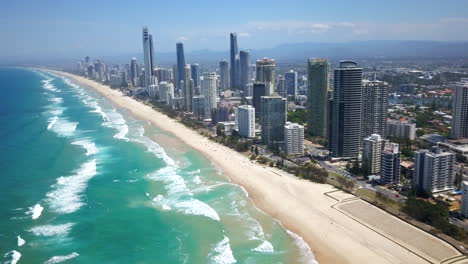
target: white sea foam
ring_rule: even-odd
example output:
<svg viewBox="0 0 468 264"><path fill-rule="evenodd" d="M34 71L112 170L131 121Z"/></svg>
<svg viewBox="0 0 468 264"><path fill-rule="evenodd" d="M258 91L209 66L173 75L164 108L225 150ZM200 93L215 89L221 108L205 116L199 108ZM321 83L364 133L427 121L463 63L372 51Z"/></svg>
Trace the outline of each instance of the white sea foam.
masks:
<svg viewBox="0 0 468 264"><path fill-rule="evenodd" d="M68 255L60 256L55 256L51 258L45 262L43 263L46 264L53 264L62 262L67 260L72 259L79 256L79 254L75 252L72 253Z"/></svg>
<svg viewBox="0 0 468 264"><path fill-rule="evenodd" d="M201 184L201 180L199 176L198 175L194 177L192 181L193 181L193 183L197 184Z"/></svg>
<svg viewBox="0 0 468 264"><path fill-rule="evenodd" d="M4 258L8 258L10 259L4 262L6 264L15 264L19 261L21 257L21 253L15 250L12 250L4 255Z"/></svg>
<svg viewBox="0 0 468 264"><path fill-rule="evenodd" d="M303 263L310 264L318 264L312 251L308 244L303 240L303 238L296 234L286 229L286 230L288 234L293 240L295 244L299 249L301 253L300 255Z"/></svg>
<svg viewBox="0 0 468 264"><path fill-rule="evenodd" d="M224 236L223 240L217 243L213 251L212 253L211 251L210 257L214 263L221 264L226 264L235 263L237 262L233 255L232 251L230 247L229 240L230 239L225 236Z"/></svg>
<svg viewBox="0 0 468 264"><path fill-rule="evenodd" d="M71 213L77 210L82 206L86 204L82 200L82 192L87 188L87 184L90 179L97 174L96 162L96 158L92 160L82 164L80 168L76 171L74 175L66 177L61 177L57 179L57 183L53 185L54 190L46 194L47 200L52 208L55 212L64 214Z"/></svg>
<svg viewBox="0 0 468 264"><path fill-rule="evenodd" d="M93 142L89 139L82 139L72 142L72 144L80 146L86 150L86 156L94 155L98 153L99 151L94 142Z"/></svg>
<svg viewBox="0 0 468 264"><path fill-rule="evenodd" d="M47 90L53 92L59 92L59 91L51 82L55 79L49 79L51 78L44 80L40 81L43 83L42 87Z"/></svg>
<svg viewBox="0 0 468 264"><path fill-rule="evenodd" d="M253 251L259 252L270 253L274 252L274 250L273 246L270 242L266 241L263 241L260 245L253 249Z"/></svg>
<svg viewBox="0 0 468 264"><path fill-rule="evenodd" d="M199 200L193 198L188 200L175 203L174 205L178 210L182 210L184 213L188 214L205 216L210 218L216 221L220 221L220 218L216 211L213 208Z"/></svg>
<svg viewBox="0 0 468 264"><path fill-rule="evenodd" d="M31 215L32 219L36 219L39 218L42 213L42 212L44 208L39 204L37 204L32 207L28 208L31 209L25 214Z"/></svg>
<svg viewBox="0 0 468 264"><path fill-rule="evenodd" d="M63 98L59 97L51 97L47 99L47 100L51 102L56 103L58 104L63 102Z"/></svg>
<svg viewBox="0 0 468 264"><path fill-rule="evenodd" d="M34 235L39 236L44 236L48 237L53 236L64 236L68 234L71 229L73 225L73 223L65 223L67 224L55 225L47 225L37 226L30 229L29 231L33 233Z"/></svg>
<svg viewBox="0 0 468 264"><path fill-rule="evenodd" d="M129 133L129 128L125 120L122 115L118 113L114 108L112 111L106 113L103 117L104 121L107 117L107 121L102 124L103 126L113 128L117 130L118 131L114 136L114 138L121 139L128 141L129 139L125 136ZM105 115L106 118L104 118Z"/></svg>
<svg viewBox="0 0 468 264"><path fill-rule="evenodd" d="M49 124L47 128L47 129L52 131L58 134L59 136L68 137L72 136L74 133L78 124L78 122L71 122L64 118L61 118L57 116L53 117L49 119Z"/></svg>
<svg viewBox="0 0 468 264"><path fill-rule="evenodd" d="M20 247L24 245L25 244L25 240L23 239L18 235L17 238L17 243L18 247Z"/></svg>

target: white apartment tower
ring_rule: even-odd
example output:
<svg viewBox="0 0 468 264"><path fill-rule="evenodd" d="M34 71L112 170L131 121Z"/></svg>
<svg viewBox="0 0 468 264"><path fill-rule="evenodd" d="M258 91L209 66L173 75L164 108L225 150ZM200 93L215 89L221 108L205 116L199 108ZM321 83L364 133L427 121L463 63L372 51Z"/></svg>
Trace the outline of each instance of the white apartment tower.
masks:
<svg viewBox="0 0 468 264"><path fill-rule="evenodd" d="M381 153L384 141L380 135L376 134L372 134L372 135L368 137L363 140L363 149L362 162L364 171L368 175L372 175L379 174L381 169Z"/></svg>
<svg viewBox="0 0 468 264"><path fill-rule="evenodd" d="M211 116L212 109L216 108L217 106L217 76L215 72L211 72L209 73L205 73L203 74L203 78L201 81L201 94L203 94L205 98L205 118L210 118Z"/></svg>
<svg viewBox="0 0 468 264"><path fill-rule="evenodd" d="M249 105L242 105L237 108L237 118L238 132L240 136L245 137L251 138L255 137L255 108Z"/></svg>
<svg viewBox="0 0 468 264"><path fill-rule="evenodd" d="M285 149L287 154L290 155L303 155L304 153L304 127L296 123L293 123L287 122L284 128L285 144Z"/></svg>

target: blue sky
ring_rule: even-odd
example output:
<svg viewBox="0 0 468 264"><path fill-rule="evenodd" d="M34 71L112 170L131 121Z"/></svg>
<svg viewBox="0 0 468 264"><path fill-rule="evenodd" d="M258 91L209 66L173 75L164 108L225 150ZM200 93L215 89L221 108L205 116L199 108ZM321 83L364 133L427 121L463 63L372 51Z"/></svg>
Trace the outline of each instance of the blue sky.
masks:
<svg viewBox="0 0 468 264"><path fill-rule="evenodd" d="M0 56L45 55L56 56L89 54L94 55L109 55L141 52L141 27L146 24L154 35L156 51L165 52L175 50L175 43L179 41L184 42L186 51L203 49L224 50L228 49L228 32L238 32L239 47L254 49L274 47L279 44L310 41L317 42L340 42L362 40L468 40L468 1L464 0L326 0L253 0L249 1L239 0L194 1L190 0L104 1L15 0L1 2L0 29Z"/></svg>

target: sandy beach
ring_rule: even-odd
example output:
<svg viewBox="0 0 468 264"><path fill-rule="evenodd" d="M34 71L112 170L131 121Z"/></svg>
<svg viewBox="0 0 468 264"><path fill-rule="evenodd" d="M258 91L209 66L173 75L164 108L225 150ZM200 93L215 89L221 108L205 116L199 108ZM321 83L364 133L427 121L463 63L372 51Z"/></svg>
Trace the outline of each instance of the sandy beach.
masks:
<svg viewBox="0 0 468 264"><path fill-rule="evenodd" d="M283 171L253 163L246 157L235 151L211 141L174 120L144 104L124 95L118 91L85 78L66 73L53 71L54 73L70 78L80 84L92 88L104 96L117 107L125 109L139 119L147 120L160 129L168 131L191 147L202 153L217 166L222 169L224 176L247 190L250 198L258 208L281 222L285 228L301 236L310 246L317 260L321 263L439 263L443 260L461 254L446 243L412 226L401 221L391 221L392 229L398 229L402 224L408 232L413 232L418 243L406 243L405 238L400 238L397 232L385 231L384 227L369 228L384 221L366 223L366 216L359 217L359 206L347 207L342 210L336 205L353 197L340 191L332 193L336 196L332 197L323 194L336 190L333 186L325 184L318 184L299 179ZM379 217L385 220L397 218L383 212L375 212L375 217ZM434 255L429 252L436 245L439 254ZM414 246L418 244L430 243L423 247Z"/></svg>

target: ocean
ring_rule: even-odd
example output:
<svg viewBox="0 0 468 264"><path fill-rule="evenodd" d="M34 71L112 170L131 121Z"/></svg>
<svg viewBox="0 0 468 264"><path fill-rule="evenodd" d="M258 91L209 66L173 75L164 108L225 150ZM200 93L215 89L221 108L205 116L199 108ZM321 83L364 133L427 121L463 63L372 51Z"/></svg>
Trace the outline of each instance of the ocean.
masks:
<svg viewBox="0 0 468 264"><path fill-rule="evenodd" d="M275 220L254 207L243 188L228 181L219 169L203 156L172 136L145 121L136 119L126 112L119 109L90 89L79 85L68 79L37 70L17 68L0 68L0 213L0 263L252 263L316 263L310 249L301 238L285 229Z"/></svg>

